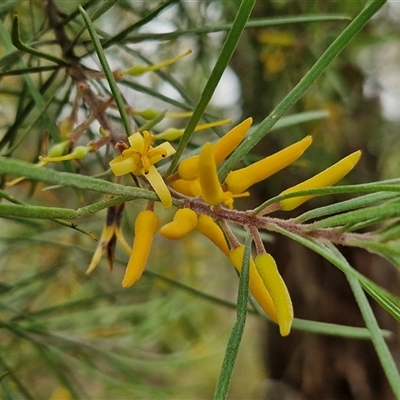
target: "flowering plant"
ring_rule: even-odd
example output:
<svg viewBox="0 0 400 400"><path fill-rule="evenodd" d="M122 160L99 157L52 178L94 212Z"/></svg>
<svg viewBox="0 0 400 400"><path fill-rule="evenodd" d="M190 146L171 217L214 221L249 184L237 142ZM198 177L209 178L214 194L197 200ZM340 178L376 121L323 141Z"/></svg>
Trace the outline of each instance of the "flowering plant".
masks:
<svg viewBox="0 0 400 400"><path fill-rule="evenodd" d="M15 141L11 127L0 143L5 150L0 159L0 172L5 181L5 190L1 189L0 217L11 219L46 219L70 228L94 239L95 235L82 223L71 222L106 210L105 222L96 247L91 245L91 260L86 264L80 260L79 268L94 278L105 252L109 268L127 293L135 293L141 286L140 279L160 237L169 245L178 239L184 241L195 232L208 239L234 268L239 278L237 320L232 330L215 393L217 399L226 398L251 299L253 312L273 322L282 337L290 335L292 329L301 329L301 321L296 318L296 306L264 234L281 234L313 250L344 273L359 305L367 329L355 328L351 334L371 338L394 393L400 397L400 378L385 341L388 332L380 330L366 296L366 292L396 320L400 320L400 299L353 268L336 246L358 247L380 255L399 267L397 244L398 194L398 180L339 186L333 186L355 168L364 149L354 151L309 178L276 193L255 206L240 208L267 179L307 158L307 150L316 139L310 134L254 161L249 154L279 120L285 122L284 115L306 91L384 2L372 1L337 38L305 76L265 119L255 125L251 116L235 123L226 133L221 126L231 124L230 120L214 118L208 111L209 103L234 52L254 6L254 1L243 1L231 26L218 59L207 81L197 104L188 106L183 102L177 104L189 113L176 113L149 108L140 110L123 92L122 87L139 88L132 80L179 63L185 63L192 51L187 51L156 64L127 66L113 69L105 51L120 40L128 38L129 30L111 38L93 25L96 17L105 13L113 2L107 2L91 16L83 6L75 11L82 19L99 65L96 69L87 67L75 52L81 33L77 33L76 42L69 39L55 1L49 1L44 5L48 21L62 53L62 58L40 50L21 39L21 22L18 13L13 16L10 36L0 30L3 37L19 51L54 64L54 73L65 69L69 82L66 100L58 113L58 125L48 116L43 99L30 77L26 75L27 84L44 119L49 136L41 135L41 153L32 163L10 157L26 138ZM86 205L62 207L24 202L12 191L29 181L50 185L50 189L73 188L79 200ZM304 212L301 205L326 194L366 194ZM289 124L296 125L304 117L311 119L326 118L326 110L300 114ZM123 270L115 271L117 244L124 249ZM190 118L183 129L172 127L172 118ZM212 129L217 133L217 139L211 135L206 138L194 132ZM139 209L131 219L127 210L132 204ZM174 1L170 1L153 11L155 16ZM47 64L29 72L53 70ZM269 74L284 67L280 62L278 68L268 67ZM96 192L98 196L93 202L87 192ZM123 228L123 221L129 219L130 229ZM94 163L101 168L101 173L91 168ZM133 236L131 246L125 235ZM338 327L336 335L346 334ZM75 390L71 384L68 391L72 394ZM128 46L124 51L133 55ZM92 131L96 123L99 132Z"/></svg>

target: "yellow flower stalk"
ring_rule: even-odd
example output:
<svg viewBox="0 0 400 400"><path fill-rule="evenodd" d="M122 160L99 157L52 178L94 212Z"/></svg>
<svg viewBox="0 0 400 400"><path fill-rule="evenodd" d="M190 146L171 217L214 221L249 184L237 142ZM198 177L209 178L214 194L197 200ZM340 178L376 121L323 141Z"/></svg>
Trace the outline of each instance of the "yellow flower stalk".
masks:
<svg viewBox="0 0 400 400"><path fill-rule="evenodd" d="M270 316L273 321L278 322L278 318L275 306L270 294L267 289L261 277L258 272L253 259L251 257L250 261L249 276L249 287L250 291L260 306L268 316ZM244 253L244 245L241 245L229 251L230 252L229 257L236 270L240 273L242 266L243 259Z"/></svg>
<svg viewBox="0 0 400 400"><path fill-rule="evenodd" d="M252 118L248 118L233 128L213 145L213 151L215 162L217 165L226 158L238 146L245 136L252 123ZM200 155L196 155L183 160L178 167L178 172L181 178L187 180L193 180L198 178L199 170L198 164Z"/></svg>
<svg viewBox="0 0 400 400"><path fill-rule="evenodd" d="M223 232L217 223L209 216L203 214L199 214L197 222L196 229L218 247L225 255L229 257L229 248Z"/></svg>
<svg viewBox="0 0 400 400"><path fill-rule="evenodd" d="M166 238L175 240L180 239L192 231L196 227L198 218L196 213L192 210L188 208L182 208L177 211L174 216L172 221L162 226L159 231L159 234Z"/></svg>
<svg viewBox="0 0 400 400"><path fill-rule="evenodd" d="M244 168L230 172L227 176L225 182L232 193L236 194L241 193L256 183L265 179L289 165L299 158L312 143L312 136L308 136L303 139L291 145L276 153L250 165Z"/></svg>
<svg viewBox="0 0 400 400"><path fill-rule="evenodd" d="M304 190L328 187L336 183L351 171L361 157L361 151L356 151L336 163L313 177L294 186L280 193L282 195ZM282 200L280 202L280 206L282 210L289 211L294 209L311 198L315 197L315 195L306 195Z"/></svg>
<svg viewBox="0 0 400 400"><path fill-rule="evenodd" d="M266 288L270 295L275 306L280 332L281 336L287 336L290 332L291 326L293 319L293 308L291 299L286 285L279 272L274 259L271 255L267 253L256 255L255 262L256 268Z"/></svg>
<svg viewBox="0 0 400 400"><path fill-rule="evenodd" d="M141 276L144 270L151 248L154 236L158 228L158 215L151 210L146 210L139 213L135 221L135 234L131 253L122 282L122 286L125 288L132 286Z"/></svg>
<svg viewBox="0 0 400 400"><path fill-rule="evenodd" d="M130 173L132 173L137 176L145 176L148 181L159 197L164 207L168 210L172 205L172 197L163 179L154 165L162 159L170 156L174 154L175 150L170 143L165 142L155 147L151 146L153 138L150 132L144 130L143 135L137 132L130 136L128 140L131 146L114 159L109 164L114 175L119 176Z"/></svg>
<svg viewBox="0 0 400 400"><path fill-rule="evenodd" d="M220 184L218 178L216 165L213 153L213 146L208 141L204 146L201 152L199 160L199 181L201 189L201 194L204 201L209 204L215 206L219 205L221 203L223 195L223 191Z"/></svg>

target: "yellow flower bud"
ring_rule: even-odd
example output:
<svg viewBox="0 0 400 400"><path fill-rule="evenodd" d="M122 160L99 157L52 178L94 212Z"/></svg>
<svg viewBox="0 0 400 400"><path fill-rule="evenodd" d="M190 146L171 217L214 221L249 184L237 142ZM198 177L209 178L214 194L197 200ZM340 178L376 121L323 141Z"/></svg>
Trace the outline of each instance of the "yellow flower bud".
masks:
<svg viewBox="0 0 400 400"><path fill-rule="evenodd" d="M308 136L303 139L295 143L272 155L241 169L229 173L225 181L230 191L235 194L243 192L252 185L265 179L289 165L299 158L310 145L312 141L312 136Z"/></svg>
<svg viewBox="0 0 400 400"><path fill-rule="evenodd" d="M233 128L213 145L213 152L216 165L221 162L240 144L252 123L252 118L248 118ZM198 178L199 170L199 154L186 159L181 162L178 168L178 172L181 178L187 180L193 180Z"/></svg>
<svg viewBox="0 0 400 400"><path fill-rule="evenodd" d="M135 221L135 233L131 255L129 259L123 280L121 285L125 288L132 286L141 276L144 270L151 248L154 236L158 227L158 216L151 210L146 210L139 213Z"/></svg>
<svg viewBox="0 0 400 400"><path fill-rule="evenodd" d="M199 179L202 195L203 200L207 203L214 206L218 205L222 200L223 195L223 191L219 182L217 172L216 165L213 154L213 146L208 141L204 146L201 152L199 160Z"/></svg>
<svg viewBox="0 0 400 400"><path fill-rule="evenodd" d="M291 299L285 283L280 274L274 259L271 255L267 253L259 254L255 259L255 264L258 272L262 280L270 295L275 306L280 332L281 336L287 336L290 332L291 326L293 319L293 308Z"/></svg>
<svg viewBox="0 0 400 400"><path fill-rule="evenodd" d="M252 258L250 259L249 280L249 288L252 294L260 306L264 311L268 315L276 322L278 322L278 318L274 303L264 283L257 270L254 262ZM229 257L236 270L240 273L242 266L243 259L244 253L244 245L240 245L230 251Z"/></svg>
<svg viewBox="0 0 400 400"><path fill-rule="evenodd" d="M159 231L160 235L161 235L169 239L179 239L191 232L195 228L197 224L197 214L192 210L188 208L182 208L177 211L174 216L172 221L162 226Z"/></svg>
<svg viewBox="0 0 400 400"><path fill-rule="evenodd" d="M209 216L202 214L198 216L196 229L205 236L219 248L225 255L229 257L229 248L223 232L217 223Z"/></svg>
<svg viewBox="0 0 400 400"><path fill-rule="evenodd" d="M339 161L335 164L309 179L281 192L281 195L292 193L297 191L327 187L328 187L336 183L352 170L358 161L361 155L361 151L356 151ZM307 195L281 200L280 203L281 209L287 211L293 210L301 204L315 196L316 195Z"/></svg>

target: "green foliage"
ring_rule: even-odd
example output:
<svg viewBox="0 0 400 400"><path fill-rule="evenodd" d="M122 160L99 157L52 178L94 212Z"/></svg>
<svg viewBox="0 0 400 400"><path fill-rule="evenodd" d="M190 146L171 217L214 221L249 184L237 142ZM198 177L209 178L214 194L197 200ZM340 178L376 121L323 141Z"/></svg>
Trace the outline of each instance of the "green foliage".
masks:
<svg viewBox="0 0 400 400"><path fill-rule="evenodd" d="M141 398L169 398L194 393L201 379L191 379L201 358L212 358L207 330L218 336L218 330L205 320L226 324L227 338L233 314L225 311L236 309L236 316L219 373L212 369L212 388L202 389L219 400L227 396L248 319L271 320L255 303L248 307L252 240L258 253L264 251L259 229L286 236L323 257L345 274L365 322L365 328L294 319L292 328L311 333L371 341L395 396L400 399L400 376L385 340L394 334L380 328L365 293L396 320L400 322L400 298L357 271L338 250L338 246L358 247L379 255L399 268L399 179L309 189L263 200L262 204L246 212L210 206L198 198L171 191L174 207L190 207L198 214L208 214L218 221L232 249L240 243L228 223L235 224L247 238L238 288L237 305L225 300L223 295L208 294L208 288L230 295L225 286L204 277L212 272L214 281L223 276L231 283L232 275L216 275L207 265L230 263L209 249L209 244L189 236L176 246L156 237L154 247L158 252L148 260L153 271L144 271L145 278L130 291L120 287L121 274L128 257L114 248L116 237L102 243L112 274L99 269L88 278L85 272L96 246L93 232L99 232L104 221L104 211L127 202L122 227L131 240L134 217L145 207L157 209L164 222L171 216L160 207L157 189L144 178L149 171L124 178L114 177L108 166L116 150L126 151L128 135L151 129L157 136L176 123L168 114L190 110L189 120L177 122L183 130L171 159L161 161L157 171L169 185L176 177L177 165L188 156L201 153L203 143L224 136L225 129L215 126L206 134L194 133L198 124L221 120L220 115L231 113L211 101L246 32L302 24L346 24L290 92L276 91L278 100L248 132L245 139L219 167L218 174L221 183L232 169L258 158L253 149L272 131L291 129L332 117L325 108L292 110L325 72L336 83L332 63L384 4L385 0L371 1L364 9L350 10L358 15L341 15L332 12L267 19L252 19L256 0L235 2L235 17L229 22L234 2L181 2L174 0L159 2L90 1L85 3L50 1L46 3L8 1L0 6L0 100L0 176L2 180L0 215L2 226L0 249L2 277L0 288L0 382L4 399L50 397L63 387L70 398L128 397ZM344 200L314 208L292 218L275 218L269 214L279 210L281 200L306 194L318 198L342 195ZM154 72L156 63L178 55L187 43L195 49L193 57ZM80 145L85 153L56 165L39 157L61 149L59 156L70 154ZM138 63L146 75L133 78L123 71ZM226 19L210 25L212 7ZM168 21L169 32L153 32ZM172 12L172 18L163 20L165 11ZM345 97L345 87L336 89ZM35 388L31 383L38 380L42 382Z"/></svg>

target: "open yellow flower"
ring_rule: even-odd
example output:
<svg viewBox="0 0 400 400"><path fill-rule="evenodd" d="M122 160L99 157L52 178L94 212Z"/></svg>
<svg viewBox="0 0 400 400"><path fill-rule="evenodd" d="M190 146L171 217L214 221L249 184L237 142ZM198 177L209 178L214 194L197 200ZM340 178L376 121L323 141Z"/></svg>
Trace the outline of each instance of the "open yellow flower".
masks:
<svg viewBox="0 0 400 400"><path fill-rule="evenodd" d="M154 165L161 160L174 154L175 150L170 143L165 142L155 147L150 146L154 137L149 131L144 131L143 135L139 132L135 133L128 138L131 147L126 149L118 156L109 163L112 172L117 176L126 175L124 174L132 173L137 176L144 176L156 192L165 208L168 209L172 206L172 197L163 179Z"/></svg>

